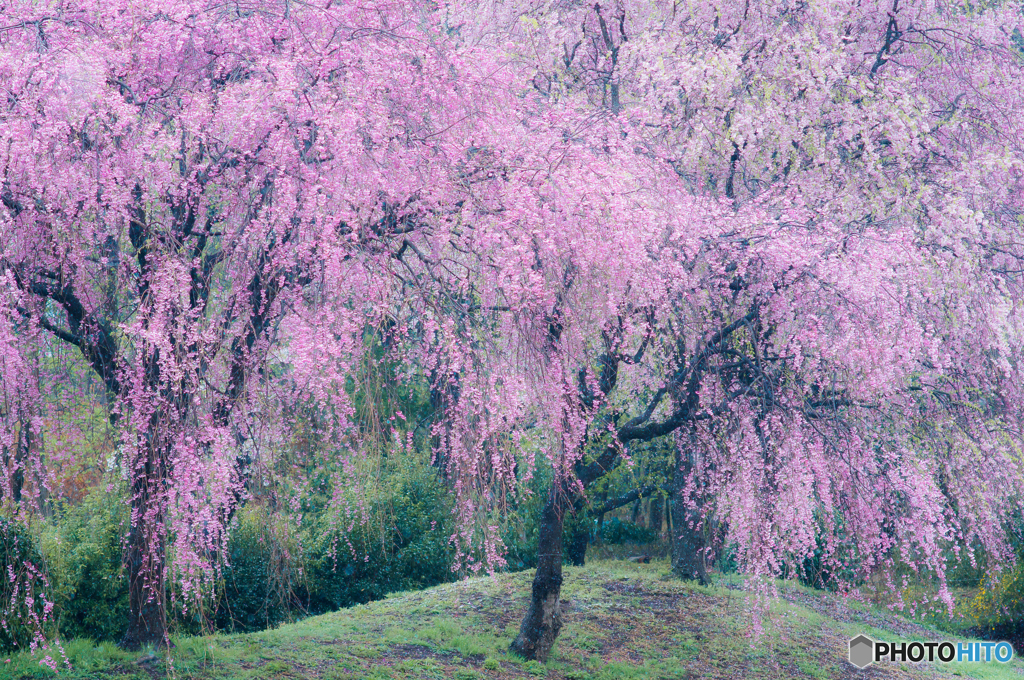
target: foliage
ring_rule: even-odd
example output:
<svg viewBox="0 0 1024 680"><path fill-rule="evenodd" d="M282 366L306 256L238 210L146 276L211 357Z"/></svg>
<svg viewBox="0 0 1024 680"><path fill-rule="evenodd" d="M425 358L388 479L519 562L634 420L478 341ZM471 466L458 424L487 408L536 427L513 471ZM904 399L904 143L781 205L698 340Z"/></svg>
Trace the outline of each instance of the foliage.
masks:
<svg viewBox="0 0 1024 680"><path fill-rule="evenodd" d="M66 638L87 638L97 641L116 641L124 635L124 615L128 607L128 583L122 567L123 544L128 524L128 510L123 491L116 485L94 488L78 505L65 505L42 535L40 541L55 592L57 622L61 635Z"/></svg>
<svg viewBox="0 0 1024 680"><path fill-rule="evenodd" d="M343 551L330 556L330 517L310 515L311 526L304 533L309 548L303 551L298 534L284 523L287 515L275 513L255 503L240 509L233 523L220 585L213 602L192 603L179 592L174 592L173 629L198 635L212 625L216 630L245 632L272 628L312 611L326 611L383 597L388 592L431 585L452 579L452 551L449 540L451 504L433 468L408 462L397 465L381 490L375 511L387 516L392 536L383 547L372 525L348 537L374 558L370 561L346 559L351 554ZM40 538L59 618L55 621L63 637L117 642L124 634L124 614L128 606L128 588L121 563L128 505L105 487L92 491L80 505L67 505ZM15 539L24 550L35 553L31 534L19 529Z"/></svg>
<svg viewBox="0 0 1024 680"><path fill-rule="evenodd" d="M0 651L7 652L35 649L46 642L46 636L51 626L50 614L52 605L48 600L48 582L44 574L44 562L35 545L32 534L17 520L5 515L0 515Z"/></svg>
<svg viewBox="0 0 1024 680"><path fill-rule="evenodd" d="M514 501L506 507L502 516L503 522L501 537L504 547L507 569L514 571L536 567L541 511L551 484L550 469L538 464L532 471L531 478ZM571 533L567 530L562 532L564 541L569 539Z"/></svg>
<svg viewBox="0 0 1024 680"><path fill-rule="evenodd" d="M658 540L658 532L628 521L621 520L617 517L613 517L603 523L601 530L601 540L609 544L615 545L628 542L639 543L650 543Z"/></svg>
<svg viewBox="0 0 1024 680"><path fill-rule="evenodd" d="M453 572L454 554L451 538L454 529L451 497L438 478L435 468L406 459L392 462L368 501L362 506L335 506L310 521L305 532L306 590L309 611L318 613L379 599L391 592L433 585L455 579L458 575Z"/></svg>
<svg viewBox="0 0 1024 680"><path fill-rule="evenodd" d="M1012 635L1018 643L1024 638L1024 574L1024 566L1019 565L1014 568L1006 571L991 581L983 582L977 593L963 608L963 617L967 625L977 634L990 635L994 632L1004 635Z"/></svg>
<svg viewBox="0 0 1024 680"><path fill-rule="evenodd" d="M245 632L272 628L291 619L302 609L302 553L297 540L290 540L289 531L280 518L264 507L249 505L238 512L228 545L223 573L223 587L219 589L214 622L218 630Z"/></svg>
<svg viewBox="0 0 1024 680"><path fill-rule="evenodd" d="M1016 564L993 577L988 576L985 565L989 557L983 553L973 563L962 557L960 571L964 580L971 579L970 585L977 585L977 590L973 597L957 609L961 615L958 624L969 629L972 633L991 639L1011 639L1017 647L1024 642L1024 522L1020 512L1014 512L1009 527L1013 540L1013 545L1017 558Z"/></svg>
<svg viewBox="0 0 1024 680"><path fill-rule="evenodd" d="M501 566L499 510L516 502L538 464L549 467L555 523L607 474L658 439L671 446L682 502L726 529L741 571L773 576L786 561L834 555L845 540L865 569L908 563L944 578L949 541L983 545L993 571L1010 557L1000 522L1024 491L1019 424L1024 403L1024 238L1024 160L1018 139L1024 115L1018 5L916 2L712 3L416 2L298 4L281 0L236 7L206 0L177 0L159 8L126 0L42 0L0 8L0 70L8 104L0 113L4 175L0 193L0 439L4 480L26 469L42 489L46 461L77 460L84 433L44 437L53 450L23 452L14 435L60 421L46 395L74 370L40 355L56 344L80 352L105 394L85 394L115 431L119 446L110 463L128 482L129 645L162 641L167 575L184 596L202 597L219 578L217 558L228 551L229 519L256 488L281 490L280 504L300 504L310 484L331 476L330 515L314 519L312 574L332 590L323 607L380 596L368 566L395 588L415 580L396 550L428 559L426 582L441 580L440 546L454 536L453 561L474 568ZM459 523L435 535L420 520L435 492L376 481L373 460L409 416L359 382L386 354L393 362L374 384L402 383L417 420L405 432L415 445L429 440Z"/></svg>

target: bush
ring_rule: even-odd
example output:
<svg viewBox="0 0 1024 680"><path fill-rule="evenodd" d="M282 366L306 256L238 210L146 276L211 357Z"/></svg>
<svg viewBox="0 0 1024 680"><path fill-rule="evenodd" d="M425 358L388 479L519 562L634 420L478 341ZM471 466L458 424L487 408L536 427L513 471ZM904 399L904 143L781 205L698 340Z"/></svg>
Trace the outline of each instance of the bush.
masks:
<svg viewBox="0 0 1024 680"><path fill-rule="evenodd" d="M313 614L382 598L389 592L426 587L453 580L455 576L451 569L455 556L448 540L452 532L451 498L431 467L407 460L400 463L386 476L364 515L341 518L326 510L309 525L306 542L308 607Z"/></svg>
<svg viewBox="0 0 1024 680"><path fill-rule="evenodd" d="M862 581L860 567L860 561L851 557L852 551L841 546L838 555L827 561L823 559L824 551L820 537L814 552L803 560L801 565L797 572L797 580L805 586L821 590L836 592L842 587L851 585L858 586ZM788 577L788 569L783 568L782 578Z"/></svg>
<svg viewBox="0 0 1024 680"><path fill-rule="evenodd" d="M1004 572L995 582L981 587L975 597L966 605L964 619L971 633L987 639L1010 639L1018 646L1024 639L1024 567L1019 564L1014 569Z"/></svg>
<svg viewBox="0 0 1024 680"><path fill-rule="evenodd" d="M636 524L613 517L604 523L600 530L601 540L605 543L613 545L630 542L639 544L650 543L658 541L659 535L657 531L645 528Z"/></svg>
<svg viewBox="0 0 1024 680"><path fill-rule="evenodd" d="M24 526L11 518L0 516L0 600L0 651L7 652L25 650L43 641L49 623L45 590L48 584L43 572L43 560L35 545L31 535Z"/></svg>
<svg viewBox="0 0 1024 680"><path fill-rule="evenodd" d="M53 582L59 631L63 637L88 638L98 641L118 641L125 632L128 609L128 581L122 569L122 539L127 530L129 514L123 494L99 487L88 494L80 505L67 508L56 518L56 525L43 533L42 545Z"/></svg>
<svg viewBox="0 0 1024 680"><path fill-rule="evenodd" d="M502 539L506 547L505 558L510 572L535 568L537 564L537 550L540 518L550 490L551 470L539 462L529 484L530 494L521 499L517 505L510 509L502 534ZM571 565L574 547L578 553L582 548L581 542L585 538L590 546L598 537L596 520L586 509L575 512L566 512L563 523L563 562Z"/></svg>
<svg viewBox="0 0 1024 680"><path fill-rule="evenodd" d="M274 627L293 618L302 608L298 582L301 572L300 551L288 538L287 531L273 523L273 519L263 507L251 506L241 509L236 516L236 524L229 539L220 595L215 614L216 629L245 632Z"/></svg>
<svg viewBox="0 0 1024 680"><path fill-rule="evenodd" d="M990 581L984 577L984 568L988 566L988 558L983 553L975 566L961 567L963 581L975 576L980 585L978 592L962 609L964 622L968 628L969 633L985 639L1011 640L1018 652L1024 649L1024 519L1017 513L1009 519L1008 529L1011 536L1011 546L1016 553L1017 563L1013 568L1003 572L996 580ZM961 563L968 561L961 558Z"/></svg>

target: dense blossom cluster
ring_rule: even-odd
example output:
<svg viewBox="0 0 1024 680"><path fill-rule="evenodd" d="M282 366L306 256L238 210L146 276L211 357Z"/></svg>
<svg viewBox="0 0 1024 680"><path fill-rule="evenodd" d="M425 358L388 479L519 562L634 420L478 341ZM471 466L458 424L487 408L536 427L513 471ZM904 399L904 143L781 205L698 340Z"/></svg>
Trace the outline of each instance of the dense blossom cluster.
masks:
<svg viewBox="0 0 1024 680"><path fill-rule="evenodd" d="M23 3L0 10L0 151L3 161L0 222L0 358L4 395L0 433L5 451L18 449L23 425L42 430L39 348L51 338L76 346L104 386L120 442L117 462L132 492L132 528L128 541L135 642L159 629L166 544L173 546L176 577L197 594L215 574L232 517L255 473L267 469L299 405L317 412L318 458L344 461L362 450L347 384L365 357L367 328L383 334L389 350L430 381L440 415L433 427L437 457L459 497L465 565L501 564L493 511L529 477L539 450L555 469L556 488L569 505L637 443L671 435L678 446L678 493L695 523L714 516L750 574L777 574L814 552L867 571L901 560L942 577L951 544L1008 558L1002 520L1021 499L1023 193L1021 12L1012 2L984 10L925 2L672 4L472 3L217 3L177 0L156 10L127 3ZM5 480L27 469L46 485L38 450L26 457L4 456Z"/></svg>

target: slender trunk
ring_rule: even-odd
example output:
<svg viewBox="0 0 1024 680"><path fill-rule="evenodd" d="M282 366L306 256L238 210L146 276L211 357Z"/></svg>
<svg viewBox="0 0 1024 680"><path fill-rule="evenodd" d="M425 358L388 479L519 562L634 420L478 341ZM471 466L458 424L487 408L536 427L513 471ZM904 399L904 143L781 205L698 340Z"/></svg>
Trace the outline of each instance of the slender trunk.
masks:
<svg viewBox="0 0 1024 680"><path fill-rule="evenodd" d="M451 427L446 418L447 413L456 407L460 394L458 373L447 375L435 368L430 374L430 386L429 397L435 423L440 420L440 427L436 423L431 429L431 448L434 453L432 463L437 468L442 480L447 481L449 472L448 450L450 445Z"/></svg>
<svg viewBox="0 0 1024 680"><path fill-rule="evenodd" d="M588 515L584 515L582 519L574 523L572 531L569 538L569 544L566 549L566 556L570 564L574 566L584 566L586 553L589 543L591 525L592 521Z"/></svg>
<svg viewBox="0 0 1024 680"><path fill-rule="evenodd" d="M155 446L147 446L147 460L143 469L135 470L131 504L133 522L129 531L125 565L129 580L129 617L127 630L119 646L128 650L136 650L145 645L163 646L168 644L164 595L165 558L161 498L166 479L166 468Z"/></svg>
<svg viewBox="0 0 1024 680"><path fill-rule="evenodd" d="M510 647L511 651L529 660L546 662L562 624L560 605L560 591L562 583L562 536L564 516L568 501L554 484L542 513L538 545L538 565L532 587L532 597L529 609L522 623L519 634Z"/></svg>
<svg viewBox="0 0 1024 680"><path fill-rule="evenodd" d="M37 432L33 432L30 422L25 422L26 427L25 431L27 439L25 449L25 454L22 458L22 475L26 466L31 466L30 485L35 487L35 499L41 516L49 518L53 514L46 483L46 472L44 460L43 434L41 429ZM41 419L41 408L38 403L33 406L34 415ZM37 365L35 376L38 383L39 380Z"/></svg>
<svg viewBox="0 0 1024 680"><path fill-rule="evenodd" d="M649 502L649 513L648 528L660 534L662 529L663 501L661 496L653 496Z"/></svg>
<svg viewBox="0 0 1024 680"><path fill-rule="evenodd" d="M672 521L672 508L671 497L664 500L664 526L667 534L671 536L673 528Z"/></svg>
<svg viewBox="0 0 1024 680"><path fill-rule="evenodd" d="M688 508L682 496L682 491L687 475L693 464L692 460L678 460L675 467L671 501L672 551L672 570L678 576L685 579L698 581L702 585L710 585L706 562L706 543L699 510Z"/></svg>
<svg viewBox="0 0 1024 680"><path fill-rule="evenodd" d="M28 458L28 452L31 445L31 424L24 418L20 418L18 424L18 435L14 450L14 455L10 456L5 446L4 453L4 464L9 476L9 497L16 503L20 503L22 496L22 491L24 483L24 467Z"/></svg>
<svg viewBox="0 0 1024 680"><path fill-rule="evenodd" d="M46 468L43 460L41 436L33 437L32 443L35 448L30 450L32 465L33 463L32 476L36 494L36 502L41 516L48 518L53 517L53 509L48 490L46 486Z"/></svg>

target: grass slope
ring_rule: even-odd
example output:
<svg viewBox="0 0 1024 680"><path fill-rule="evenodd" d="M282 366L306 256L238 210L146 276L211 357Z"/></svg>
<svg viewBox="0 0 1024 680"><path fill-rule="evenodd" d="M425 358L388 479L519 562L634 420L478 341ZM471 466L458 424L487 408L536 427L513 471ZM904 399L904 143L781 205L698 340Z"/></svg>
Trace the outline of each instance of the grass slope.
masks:
<svg viewBox="0 0 1024 680"><path fill-rule="evenodd" d="M65 646L72 668L61 676L102 680L152 679L169 677L208 680L257 680L315 678L326 680L404 678L456 680L521 678L594 679L761 678L1024 678L1024 664L910 664L873 666L859 672L845 661L848 640L861 632L883 640L942 639L947 636L878 610L844 603L829 595L780 583L782 598L774 604L764 633L757 641L749 637L752 618L749 602L735 579L724 579L714 588L700 588L670 578L666 562L644 565L602 560L582 568L567 568L563 589L565 625L549 663L523 662L506 653L527 605L532 573L507 574L394 595L383 600L254 634L178 638L169 663L164 654L122 652L112 645L73 641ZM53 673L27 654L0 661L0 678L19 680L52 677Z"/></svg>

